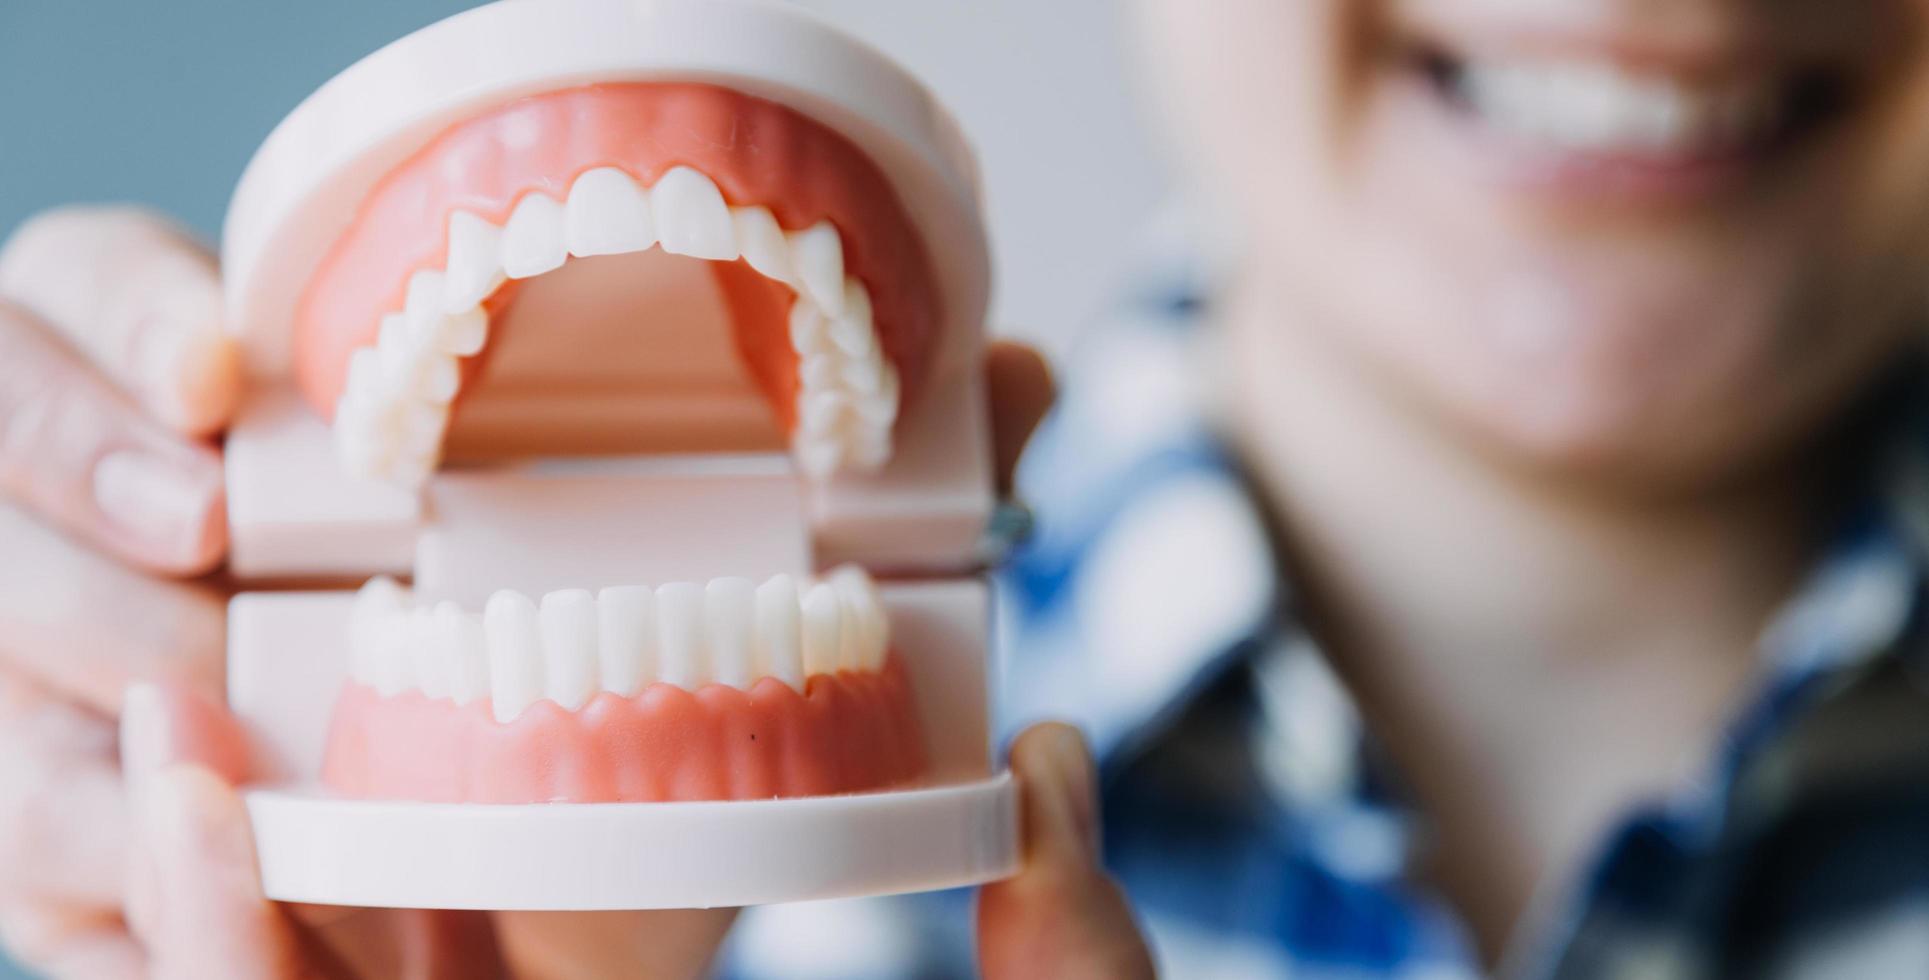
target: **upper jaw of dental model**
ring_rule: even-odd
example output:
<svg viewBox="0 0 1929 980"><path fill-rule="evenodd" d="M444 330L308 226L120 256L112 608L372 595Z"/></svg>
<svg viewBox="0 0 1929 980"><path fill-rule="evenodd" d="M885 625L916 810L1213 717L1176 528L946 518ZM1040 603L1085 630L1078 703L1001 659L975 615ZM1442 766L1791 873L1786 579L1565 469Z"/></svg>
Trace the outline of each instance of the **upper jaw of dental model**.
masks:
<svg viewBox="0 0 1929 980"><path fill-rule="evenodd" d="M546 699L575 712L602 691L629 698L658 682L693 691L713 683L747 690L764 678L773 678L801 692L811 675L883 670L889 643L887 618L875 586L863 570L847 565L816 581L779 574L758 585L741 578L718 578L705 584L687 583L552 592L538 601L510 590L495 593L480 616L448 601L430 607L413 605L406 590L388 578L373 579L357 597L351 628L351 677L386 698L412 691L461 705L486 699L496 720L507 724L536 702Z"/></svg>
<svg viewBox="0 0 1929 980"><path fill-rule="evenodd" d="M404 308L383 317L374 343L353 352L333 423L342 460L353 473L411 488L419 487L437 466L453 400L462 385L461 359L477 355L489 341L490 319L483 303L508 281L537 277L575 258L640 252L658 246L668 253L721 262L741 259L764 277L785 284L795 293L787 331L798 362L792 451L801 470L819 480L846 468L873 471L889 458L900 399L899 376L878 339L870 292L857 277L846 274L844 244L838 229L827 220L800 230L785 230L766 206L729 206L713 179L688 166L676 166L646 188L620 167L599 167L578 175L562 202L539 191L526 192L501 227L470 211L454 210L447 223L447 260L443 269L419 269L408 280Z"/></svg>

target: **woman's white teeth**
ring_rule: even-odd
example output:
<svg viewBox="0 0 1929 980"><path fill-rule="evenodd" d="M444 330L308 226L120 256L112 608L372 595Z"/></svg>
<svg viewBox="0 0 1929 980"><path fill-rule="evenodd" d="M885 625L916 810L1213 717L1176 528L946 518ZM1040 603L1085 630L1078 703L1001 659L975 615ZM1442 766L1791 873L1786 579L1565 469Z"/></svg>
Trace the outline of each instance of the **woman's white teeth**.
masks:
<svg viewBox="0 0 1929 980"><path fill-rule="evenodd" d="M1569 150L1600 153L1679 155L1732 149L1764 134L1774 122L1774 87L1766 81L1718 86L1696 85L1671 77L1631 72L1600 62L1536 61L1471 62L1461 70L1459 90L1466 102L1489 124L1508 135Z"/></svg>
<svg viewBox="0 0 1929 980"><path fill-rule="evenodd" d="M374 345L354 353L337 411L336 432L343 459L356 474L413 487L424 481L437 463L449 405L461 385L460 358L475 356L486 345L490 322L482 304L507 280L538 276L575 257L637 252L660 245L667 252L716 261L743 259L755 270L792 288L791 336L800 361L799 407L816 395L837 395L841 410L817 412L793 434L793 449L803 470L821 479L843 467L874 468L888 459L899 400L898 378L879 346L870 295L863 283L847 274L842 235L829 221L788 233L766 206L730 207L714 181L694 169L681 165L668 170L648 189L617 167L598 167L580 174L562 202L540 192L525 193L501 228L473 213L457 210L449 219L445 269L417 271L408 284L404 308L384 319Z"/></svg>
<svg viewBox="0 0 1929 980"><path fill-rule="evenodd" d="M492 595L480 617L446 601L431 608L412 608L407 591L385 577L370 581L357 597L349 631L351 676L388 698L411 690L461 705L487 699L497 720L510 721L536 701L549 700L568 710L579 710L602 691L628 698L659 682L693 690L713 682L747 690L765 676L801 691L809 675L882 669L890 641L882 598L866 573L851 565L813 582L779 574L758 585L741 578L719 578L709 582L553 592L536 601L507 589Z"/></svg>

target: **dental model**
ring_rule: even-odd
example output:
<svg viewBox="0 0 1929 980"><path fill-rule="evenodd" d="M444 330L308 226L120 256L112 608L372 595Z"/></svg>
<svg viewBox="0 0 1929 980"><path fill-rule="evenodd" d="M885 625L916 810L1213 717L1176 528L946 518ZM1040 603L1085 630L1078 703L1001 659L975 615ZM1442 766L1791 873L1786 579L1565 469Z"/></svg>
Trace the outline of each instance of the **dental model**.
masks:
<svg viewBox="0 0 1929 980"><path fill-rule="evenodd" d="M950 887L1006 874L1017 858L1011 780L988 764L984 586L973 570L992 501L978 362L988 266L971 159L948 116L901 69L805 14L751 0L504 0L418 31L337 76L286 119L253 160L231 206L224 246L232 309L258 390L228 442L232 569L244 579L340 581L335 590L243 593L230 612L230 702L257 735L265 778L247 791L266 891L279 900L400 907L539 909L702 907Z"/></svg>

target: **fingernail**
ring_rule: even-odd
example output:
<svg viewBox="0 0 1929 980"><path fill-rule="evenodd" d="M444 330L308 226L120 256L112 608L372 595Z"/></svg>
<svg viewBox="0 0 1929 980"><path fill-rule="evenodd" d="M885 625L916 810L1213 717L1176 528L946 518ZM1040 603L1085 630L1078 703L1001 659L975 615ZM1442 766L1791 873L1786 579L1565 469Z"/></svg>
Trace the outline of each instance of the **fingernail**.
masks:
<svg viewBox="0 0 1929 980"><path fill-rule="evenodd" d="M138 326L135 338L134 369L147 388L152 409L166 421L183 431L199 434L219 426L231 411L238 386L238 360L234 345L225 330L221 296L213 287L194 281L161 297L147 321Z"/></svg>
<svg viewBox="0 0 1929 980"><path fill-rule="evenodd" d="M221 490L219 470L211 466L202 468L132 449L109 452L95 464L92 485L97 507L116 526L138 539L138 544L153 552L158 560L187 564L197 562L206 548L212 522L219 516L217 504Z"/></svg>
<svg viewBox="0 0 1929 980"><path fill-rule="evenodd" d="M1082 737L1070 728L1057 733L1053 748L1062 777L1060 785L1065 797L1066 810L1070 816L1070 831L1083 849L1095 860L1099 854L1099 832L1097 814L1096 785L1092 759Z"/></svg>

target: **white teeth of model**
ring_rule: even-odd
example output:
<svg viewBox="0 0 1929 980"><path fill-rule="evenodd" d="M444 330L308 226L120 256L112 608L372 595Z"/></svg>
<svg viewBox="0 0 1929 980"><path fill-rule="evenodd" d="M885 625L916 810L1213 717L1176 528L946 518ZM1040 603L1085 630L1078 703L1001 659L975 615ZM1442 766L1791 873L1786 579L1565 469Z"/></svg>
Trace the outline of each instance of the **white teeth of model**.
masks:
<svg viewBox="0 0 1929 980"><path fill-rule="evenodd" d="M539 613L545 667L544 676L548 698L567 710L576 711L589 701L597 689L598 641L597 613L592 594L585 590L566 590L544 595Z"/></svg>
<svg viewBox="0 0 1929 980"><path fill-rule="evenodd" d="M833 225L825 220L803 231L792 233L787 238L798 280L818 308L834 318L843 312L845 296L845 266L841 237Z"/></svg>
<svg viewBox="0 0 1929 980"><path fill-rule="evenodd" d="M835 588L827 583L817 583L805 590L801 606L802 616L802 649L804 670L807 676L837 672L840 666L839 659L843 642L841 604Z"/></svg>
<svg viewBox="0 0 1929 980"><path fill-rule="evenodd" d="M705 590L706 645L711 667L711 681L747 690L753 678L752 632L755 594L755 586L746 578L718 578L709 582Z"/></svg>
<svg viewBox="0 0 1929 980"><path fill-rule="evenodd" d="M784 231L768 208L758 206L732 209L737 247L745 261L756 271L767 278L781 282L792 282L789 251Z"/></svg>
<svg viewBox="0 0 1929 980"><path fill-rule="evenodd" d="M793 348L801 354L817 352L830 353L825 317L808 298L800 296L793 304L789 317L789 335Z"/></svg>
<svg viewBox="0 0 1929 980"><path fill-rule="evenodd" d="M506 275L513 279L524 279L543 274L561 266L567 257L563 205L544 194L532 192L524 196L503 228L501 264Z"/></svg>
<svg viewBox="0 0 1929 980"><path fill-rule="evenodd" d="M852 401L844 392L834 389L807 392L799 399L798 424L801 431L824 433L835 431L852 407Z"/></svg>
<svg viewBox="0 0 1929 980"><path fill-rule="evenodd" d="M585 172L573 184L565 208L566 237L569 254L580 257L628 253L646 250L656 243L656 232L649 196L625 171L612 167L602 167Z"/></svg>
<svg viewBox="0 0 1929 980"><path fill-rule="evenodd" d="M755 647L759 657L757 669L761 674L774 677L800 692L805 688L800 629L801 601L795 580L787 575L776 575L757 588L755 596Z"/></svg>
<svg viewBox="0 0 1929 980"><path fill-rule="evenodd" d="M707 658L703 649L704 633L703 620L704 590L694 583L673 583L659 587L655 595L658 631L658 672L660 681L694 691L708 681Z"/></svg>
<svg viewBox="0 0 1929 980"><path fill-rule="evenodd" d="M885 659L888 631L882 600L869 576L854 566L843 566L833 571L828 580L837 591L843 604L845 633L854 635L856 656L850 666L863 670L876 670L881 668Z"/></svg>
<svg viewBox="0 0 1929 980"><path fill-rule="evenodd" d="M711 179L690 167L677 166L664 173L651 191L651 203L661 246L668 252L709 260L731 260L737 257L733 217L721 193Z"/></svg>
<svg viewBox="0 0 1929 980"><path fill-rule="evenodd" d="M464 612L453 602L444 601L434 608L435 630L439 640L447 649L446 658L453 668L450 687L450 696L458 706L491 697L486 641L480 619Z"/></svg>
<svg viewBox="0 0 1929 980"><path fill-rule="evenodd" d="M844 285L843 311L828 325L828 335L848 356L855 358L873 358L878 352L873 322L874 316L869 293L858 280L852 278Z"/></svg>
<svg viewBox="0 0 1929 980"><path fill-rule="evenodd" d="M431 699L445 699L450 697L453 681L454 663L448 656L448 647L439 641L432 609L416 609L408 616L407 642L414 687Z"/></svg>
<svg viewBox="0 0 1929 980"><path fill-rule="evenodd" d="M812 479L824 479L833 475L844 457L843 445L833 436L806 432L801 429L794 434L791 448L801 470Z"/></svg>
<svg viewBox="0 0 1929 980"><path fill-rule="evenodd" d="M543 666L537 607L528 597L505 589L493 595L485 608L484 627L491 679L492 712L498 722L511 722L529 706L544 696Z"/></svg>
<svg viewBox="0 0 1929 980"><path fill-rule="evenodd" d="M466 211L455 211L449 219L448 252L445 268L444 310L452 314L468 312L478 306L501 285L505 277L500 263L502 230L485 219Z"/></svg>
<svg viewBox="0 0 1929 980"><path fill-rule="evenodd" d="M655 600L651 589L640 586L604 588L598 595L597 606L599 625L598 665L603 689L625 697L639 693L655 676L656 627L654 614Z"/></svg>
<svg viewBox="0 0 1929 980"><path fill-rule="evenodd" d="M445 353L463 357L472 356L480 352L486 342L488 329L488 313L478 305L467 310L445 316L438 325L436 347Z"/></svg>
<svg viewBox="0 0 1929 980"><path fill-rule="evenodd" d="M379 576L370 580L359 590L350 615L349 638L351 657L351 675L360 683L372 685L380 672L378 657L384 645L383 633L397 617L404 612L407 599L406 593L392 578Z"/></svg>

